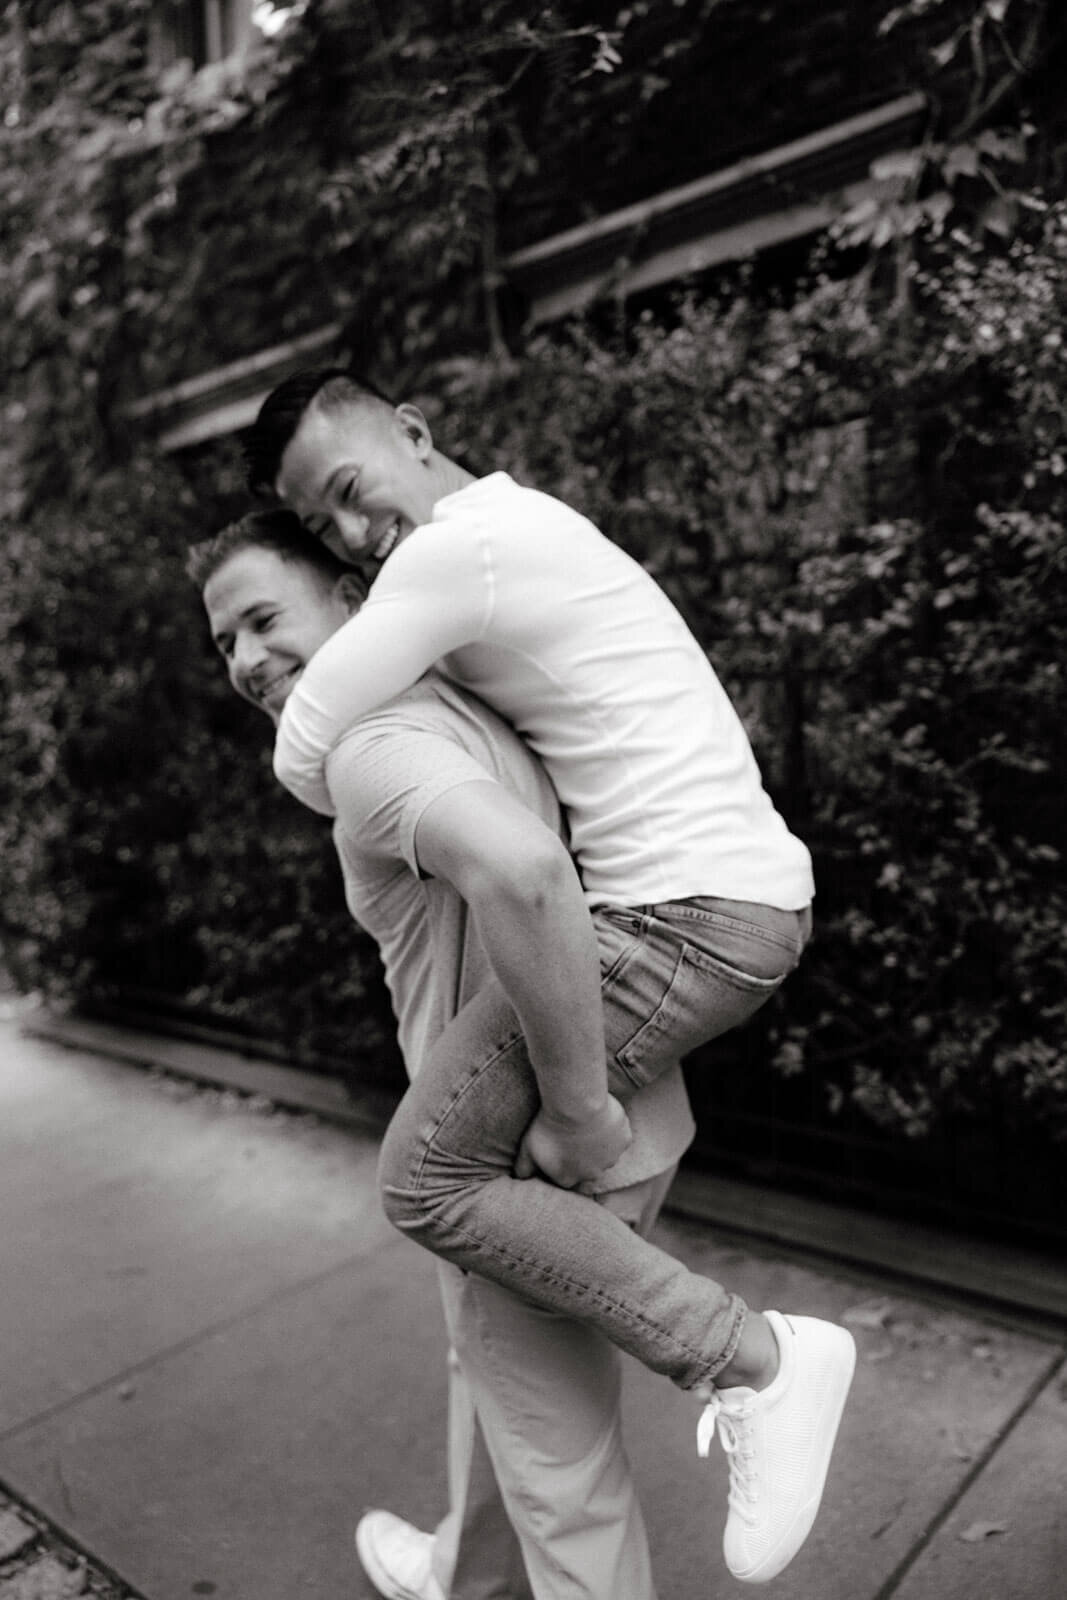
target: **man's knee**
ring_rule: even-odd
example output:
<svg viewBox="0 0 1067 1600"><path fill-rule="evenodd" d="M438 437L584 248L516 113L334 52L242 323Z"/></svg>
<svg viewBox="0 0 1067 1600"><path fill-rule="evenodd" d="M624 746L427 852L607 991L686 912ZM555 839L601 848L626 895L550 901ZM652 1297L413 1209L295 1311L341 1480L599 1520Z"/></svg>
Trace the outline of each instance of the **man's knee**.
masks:
<svg viewBox="0 0 1067 1600"><path fill-rule="evenodd" d="M378 1191L385 1217L398 1229L407 1232L418 1222L425 1205L425 1192L420 1176L424 1148L410 1117L404 1114L406 1102L402 1102L386 1130L380 1150L377 1174Z"/></svg>
<svg viewBox="0 0 1067 1600"><path fill-rule="evenodd" d="M439 1141L410 1097L405 1097L386 1131L380 1151L377 1180L384 1215L396 1228L438 1254L447 1247L466 1207L486 1181L500 1174L471 1156L455 1154Z"/></svg>

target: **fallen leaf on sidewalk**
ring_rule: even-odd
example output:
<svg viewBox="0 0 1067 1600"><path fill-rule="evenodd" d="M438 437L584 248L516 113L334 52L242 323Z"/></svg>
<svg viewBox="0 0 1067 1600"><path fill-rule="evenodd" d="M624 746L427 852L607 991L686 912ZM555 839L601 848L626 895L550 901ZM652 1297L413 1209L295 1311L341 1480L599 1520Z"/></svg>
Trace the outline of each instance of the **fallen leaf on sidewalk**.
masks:
<svg viewBox="0 0 1067 1600"><path fill-rule="evenodd" d="M34 1542L38 1531L14 1511L6 1508L0 1508L0 1563L5 1562Z"/></svg>
<svg viewBox="0 0 1067 1600"><path fill-rule="evenodd" d="M1004 1534L1008 1531L1007 1525L999 1522L983 1521L977 1521L958 1534L959 1541L970 1543L978 1543L993 1535Z"/></svg>
<svg viewBox="0 0 1067 1600"><path fill-rule="evenodd" d="M844 1313L842 1321L846 1324L863 1328L882 1329L892 1310L891 1302L884 1299L880 1301L859 1305L851 1308Z"/></svg>
<svg viewBox="0 0 1067 1600"><path fill-rule="evenodd" d="M83 1564L70 1569L50 1554L46 1554L21 1571L5 1579L3 1591L4 1600L70 1600L85 1593L88 1578Z"/></svg>

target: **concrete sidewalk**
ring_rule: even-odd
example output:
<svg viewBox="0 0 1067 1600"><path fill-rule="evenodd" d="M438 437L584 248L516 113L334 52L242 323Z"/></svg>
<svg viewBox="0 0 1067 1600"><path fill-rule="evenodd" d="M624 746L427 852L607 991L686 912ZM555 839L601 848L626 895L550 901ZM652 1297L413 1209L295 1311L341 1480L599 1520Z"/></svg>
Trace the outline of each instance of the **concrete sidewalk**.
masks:
<svg viewBox="0 0 1067 1600"><path fill-rule="evenodd" d="M374 1595L351 1554L351 1528L365 1505L385 1505L428 1527L444 1510L444 1337L432 1260L388 1229L374 1198L375 1137L160 1077L21 1033L13 1019L0 1024L0 1485L150 1600L257 1600ZM1067 1388L1057 1339L900 1294L877 1277L783 1260L692 1223L669 1219L660 1240L695 1268L730 1282L752 1302L846 1320L858 1338L860 1364L820 1520L806 1548L770 1592L806 1600L1046 1600L1063 1592L1067 1529L1062 1510L1067 1461ZM651 1527L661 1600L698 1600L746 1592L726 1574L719 1547L727 1476L723 1459L695 1460L694 1401L632 1364L627 1391L628 1439ZM0 1600L9 1600L19 1557L4 1565L0 1540Z"/></svg>

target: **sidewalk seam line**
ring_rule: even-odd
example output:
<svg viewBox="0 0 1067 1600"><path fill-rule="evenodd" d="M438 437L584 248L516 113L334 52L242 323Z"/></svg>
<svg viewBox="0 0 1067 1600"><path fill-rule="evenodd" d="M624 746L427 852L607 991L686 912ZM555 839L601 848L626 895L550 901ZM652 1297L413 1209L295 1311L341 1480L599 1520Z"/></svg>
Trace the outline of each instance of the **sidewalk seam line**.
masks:
<svg viewBox="0 0 1067 1600"><path fill-rule="evenodd" d="M944 1526L971 1487L984 1472L1001 1447L1043 1393L1062 1371L1067 1360L1067 1350L1061 1348L1044 1371L1035 1379L1024 1397L955 1488L908 1552L874 1595L872 1600L889 1600Z"/></svg>
<svg viewBox="0 0 1067 1600"><path fill-rule="evenodd" d="M102 1379L73 1395L0 1432L0 1446L35 1427L43 1425L75 1407L189 1350L205 1340L227 1331L277 1305L350 1269L381 1248L392 1249L404 1242L398 1238L396 1242L387 1240L294 1284L289 1285L255 1304L205 1327Z"/></svg>

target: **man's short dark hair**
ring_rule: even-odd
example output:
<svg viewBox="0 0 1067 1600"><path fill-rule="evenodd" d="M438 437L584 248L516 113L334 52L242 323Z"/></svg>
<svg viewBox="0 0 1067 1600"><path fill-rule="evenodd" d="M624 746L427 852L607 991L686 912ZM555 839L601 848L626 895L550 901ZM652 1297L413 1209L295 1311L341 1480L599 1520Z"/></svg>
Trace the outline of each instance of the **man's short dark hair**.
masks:
<svg viewBox="0 0 1067 1600"><path fill-rule="evenodd" d="M300 371L281 382L265 399L253 424L242 442L248 486L252 493L273 495L283 455L313 401L325 408L369 401L384 404L393 410L394 402L361 375L343 368L332 367Z"/></svg>
<svg viewBox="0 0 1067 1600"><path fill-rule="evenodd" d="M344 562L309 532L294 513L286 509L275 508L253 512L226 526L214 535L192 546L187 557L185 572L202 593L209 581L228 560L243 550L261 548L274 552L283 560L311 567L329 585L355 570Z"/></svg>

